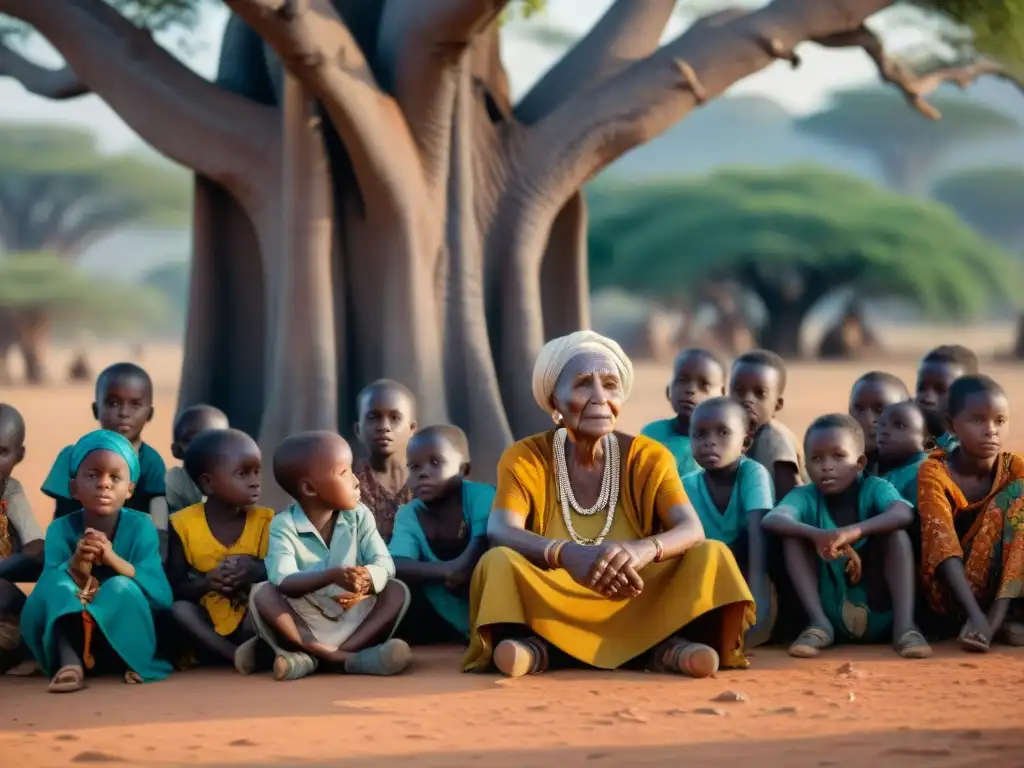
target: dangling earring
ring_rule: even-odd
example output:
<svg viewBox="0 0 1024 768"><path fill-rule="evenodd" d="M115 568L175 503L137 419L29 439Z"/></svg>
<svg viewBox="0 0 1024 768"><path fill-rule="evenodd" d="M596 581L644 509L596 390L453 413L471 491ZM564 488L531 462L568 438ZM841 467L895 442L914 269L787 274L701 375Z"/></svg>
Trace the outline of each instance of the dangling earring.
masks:
<svg viewBox="0 0 1024 768"><path fill-rule="evenodd" d="M554 422L557 426L562 426L563 422L563 417L558 411L554 411L552 415Z"/></svg>

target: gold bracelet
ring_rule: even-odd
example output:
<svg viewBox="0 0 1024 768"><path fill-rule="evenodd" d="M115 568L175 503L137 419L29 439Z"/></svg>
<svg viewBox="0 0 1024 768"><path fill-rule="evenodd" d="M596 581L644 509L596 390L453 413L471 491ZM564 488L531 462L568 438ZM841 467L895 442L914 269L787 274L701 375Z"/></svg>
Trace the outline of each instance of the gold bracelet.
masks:
<svg viewBox="0 0 1024 768"><path fill-rule="evenodd" d="M543 557L545 562L550 569L554 569L554 565L552 564L551 553L552 548L557 544L557 540L550 540L546 545L543 552Z"/></svg>
<svg viewBox="0 0 1024 768"><path fill-rule="evenodd" d="M553 559L555 562L556 568L563 568L562 557L563 551L570 542L567 540L561 540L553 553Z"/></svg>
<svg viewBox="0 0 1024 768"><path fill-rule="evenodd" d="M657 538L652 536L648 538L654 545L656 549L656 553L654 558L654 562L659 563L663 561L664 555L664 551L663 546Z"/></svg>
<svg viewBox="0 0 1024 768"><path fill-rule="evenodd" d="M549 544L545 551L545 559L550 569L555 570L561 568L560 556L563 548L568 542L565 540L555 540Z"/></svg>

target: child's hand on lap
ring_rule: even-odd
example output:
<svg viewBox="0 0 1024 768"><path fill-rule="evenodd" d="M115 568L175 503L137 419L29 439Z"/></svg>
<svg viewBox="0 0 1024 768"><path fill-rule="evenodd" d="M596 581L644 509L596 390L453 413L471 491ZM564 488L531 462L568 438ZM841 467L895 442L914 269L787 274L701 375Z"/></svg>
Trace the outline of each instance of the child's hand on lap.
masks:
<svg viewBox="0 0 1024 768"><path fill-rule="evenodd" d="M446 588L452 591L457 591L465 587L471 578L472 572L464 568L453 567L449 569L444 582Z"/></svg>
<svg viewBox="0 0 1024 768"><path fill-rule="evenodd" d="M831 540L829 555L829 559L837 559L844 554L844 550L850 547L862 538L859 529L847 527L830 532Z"/></svg>
<svg viewBox="0 0 1024 768"><path fill-rule="evenodd" d="M369 595L372 590L372 580L369 571L364 567L357 566L355 567L346 567L338 569L338 573L335 582L339 586L357 596Z"/></svg>
<svg viewBox="0 0 1024 768"><path fill-rule="evenodd" d="M818 555L824 559L831 560L836 559L832 554L832 549L834 537L834 532L817 529L809 535L809 537Z"/></svg>

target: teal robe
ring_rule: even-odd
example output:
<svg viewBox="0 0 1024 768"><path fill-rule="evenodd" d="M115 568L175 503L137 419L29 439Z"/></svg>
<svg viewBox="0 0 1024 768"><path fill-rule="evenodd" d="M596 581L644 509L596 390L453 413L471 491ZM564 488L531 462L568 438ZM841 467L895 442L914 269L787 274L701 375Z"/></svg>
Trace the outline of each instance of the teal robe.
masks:
<svg viewBox="0 0 1024 768"><path fill-rule="evenodd" d="M920 466L928 457L927 453L923 452L911 458L903 465L887 472L883 477L893 485L902 498L906 500L912 507L917 508L918 488L918 474Z"/></svg>
<svg viewBox="0 0 1024 768"><path fill-rule="evenodd" d="M146 443L142 443L139 452L140 474L133 494L125 502L126 508L149 514L150 500L166 495L165 481L166 467L161 455ZM73 445L68 445L60 451L41 488L43 493L57 502L57 513L54 517L59 518L78 510L80 506L71 496L69 485L71 477L70 464Z"/></svg>
<svg viewBox="0 0 1024 768"><path fill-rule="evenodd" d="M735 482L727 508L723 511L717 507L708 488L703 468L686 476L682 480L684 489L703 526L707 539L720 541L731 547L740 535L746 531L749 512L755 511L768 511L774 507L772 480L767 470L758 462L742 457L739 464Z"/></svg>
<svg viewBox="0 0 1024 768"><path fill-rule="evenodd" d="M892 611L881 612L869 610L862 580L857 586L849 585L844 570L848 558L841 557L833 561L820 558L818 586L824 611L836 631L836 639L845 641L882 642L891 636L893 621ZM787 515L799 522L821 530L832 531L838 528L826 505L824 496L814 485L805 485L792 490L765 519L778 515ZM905 501L889 481L873 476L861 476L858 500L858 521L863 522L882 513L894 502ZM852 546L860 552L869 540L866 536ZM869 566L862 563L863 569Z"/></svg>
<svg viewBox="0 0 1024 768"><path fill-rule="evenodd" d="M160 680L171 674L171 664L156 658L156 636L153 611L170 609L173 600L172 592L161 563L158 535L149 515L122 508L112 542L113 551L136 569L134 578L113 574L109 568L99 567L93 573L102 582L87 609L95 621L98 629L125 664L146 682ZM83 606L78 597L79 590L69 572L69 562L84 531L84 512L80 510L50 523L46 536L44 571L26 602L21 617L21 633L29 649L49 676L54 675L60 666L54 630L55 623L64 616L82 614Z"/></svg>
<svg viewBox="0 0 1024 768"><path fill-rule="evenodd" d="M677 421L674 417L657 421L650 423L641 430L641 434L663 444L672 454L675 458L677 463L677 470L681 478L701 469L694 458L691 449L691 438L687 435L680 434L677 429Z"/></svg>
<svg viewBox="0 0 1024 768"><path fill-rule="evenodd" d="M442 562L432 551L419 520L419 514L427 514L426 506L417 498L397 510L392 538L388 547L393 559L403 558L420 562L438 563ZM462 485L462 510L470 541L487 535L487 525L495 494L495 487L465 480ZM467 597L456 595L441 583L423 584L423 591L431 605L438 615L464 636L469 637L469 602Z"/></svg>

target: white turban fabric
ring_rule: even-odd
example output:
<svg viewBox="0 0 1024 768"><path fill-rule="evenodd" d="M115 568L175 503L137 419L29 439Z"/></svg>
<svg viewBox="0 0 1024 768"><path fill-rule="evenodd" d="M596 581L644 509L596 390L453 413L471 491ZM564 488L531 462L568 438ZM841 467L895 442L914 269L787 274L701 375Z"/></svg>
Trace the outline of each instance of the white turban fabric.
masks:
<svg viewBox="0 0 1024 768"><path fill-rule="evenodd" d="M620 376L624 398L628 398L633 384L634 377L633 364L617 342L590 330L583 330L549 341L542 349L535 363L532 381L533 394L538 405L546 412L553 413L552 397L561 373L572 359L581 353L588 352L598 353L607 358L614 366Z"/></svg>

